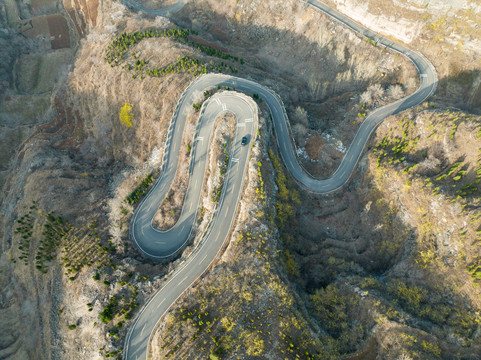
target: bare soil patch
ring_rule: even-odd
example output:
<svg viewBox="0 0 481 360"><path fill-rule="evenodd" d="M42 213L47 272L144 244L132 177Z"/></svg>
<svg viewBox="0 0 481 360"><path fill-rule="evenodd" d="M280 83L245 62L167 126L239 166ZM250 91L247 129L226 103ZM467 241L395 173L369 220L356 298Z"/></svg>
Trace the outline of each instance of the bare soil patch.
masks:
<svg viewBox="0 0 481 360"><path fill-rule="evenodd" d="M99 0L73 0L72 2L64 3L65 8L76 28L80 37L84 37L87 33L89 27L94 28L97 24L97 18L99 14Z"/></svg>
<svg viewBox="0 0 481 360"><path fill-rule="evenodd" d="M52 49L57 49L70 47L70 37L67 22L63 16L59 14L53 14L51 15L40 16L21 21L19 27L19 31L26 37L34 39L40 36L46 37L49 41Z"/></svg>
<svg viewBox="0 0 481 360"><path fill-rule="evenodd" d="M50 36L54 37L51 42L52 49L58 49L70 47L70 38L68 26L66 19L62 15L58 14L48 15L47 19L49 30Z"/></svg>
<svg viewBox="0 0 481 360"><path fill-rule="evenodd" d="M47 16L40 16L32 18L26 20L22 20L19 25L19 31L25 36L33 39L40 35L48 37L50 36L49 25L48 26Z"/></svg>
<svg viewBox="0 0 481 360"><path fill-rule="evenodd" d="M68 7L66 7L66 10L75 27L76 30L79 37L79 38L83 38L86 36L87 30L87 25L83 16L77 12L74 8Z"/></svg>
<svg viewBox="0 0 481 360"><path fill-rule="evenodd" d="M99 0L77 0L75 1L76 9L80 11L84 14L84 15L87 21L88 22L89 22L92 27L95 27L97 23L97 19L99 7Z"/></svg>
<svg viewBox="0 0 481 360"><path fill-rule="evenodd" d="M192 35L188 36L197 43L198 43L205 46L209 46L222 51L228 53L229 50L225 47L219 45L213 42L208 41L198 36Z"/></svg>

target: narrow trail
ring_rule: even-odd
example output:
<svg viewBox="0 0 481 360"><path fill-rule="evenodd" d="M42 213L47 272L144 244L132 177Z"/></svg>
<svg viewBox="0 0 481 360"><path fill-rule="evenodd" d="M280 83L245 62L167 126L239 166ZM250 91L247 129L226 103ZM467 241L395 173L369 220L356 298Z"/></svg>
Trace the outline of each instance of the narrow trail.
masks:
<svg viewBox="0 0 481 360"><path fill-rule="evenodd" d="M171 274L166 284L153 295L138 314L127 335L124 350L124 359L148 359L150 338L157 324L167 311L190 285L209 268L225 241L232 225L238 204L250 152L250 146L241 146L241 138L246 135L251 142L255 138L258 124L256 104L249 97L238 92L257 93L268 106L273 120L277 141L283 161L297 182L312 193L323 194L338 190L348 181L363 152L370 135L386 117L420 104L433 93L437 85L437 76L433 65L420 54L379 35L356 23L349 18L316 0L302 1L328 15L359 35L366 37L409 58L417 68L420 78L420 85L416 92L402 99L374 110L361 124L338 169L327 179L321 180L313 178L305 172L298 162L291 143L288 118L283 103L279 96L269 89L249 80L226 75L212 74L200 76L187 87L179 101L170 124L160 177L136 210L130 224L130 237L144 254L153 258L164 258L173 255L188 242L195 221L205 174L210 136L215 118L223 112L232 112L236 117L237 125L235 139L228 170L220 201L212 223L194 253ZM220 85L235 88L237 92L223 92L215 95L203 104L194 140L189 171L189 186L185 196L183 209L177 224L167 231L160 231L152 226L152 219L175 178L182 135L187 116L192 106L196 94ZM180 9L185 4L184 0L162 10L147 10L132 0L120 0L134 10L156 15L167 15Z"/></svg>

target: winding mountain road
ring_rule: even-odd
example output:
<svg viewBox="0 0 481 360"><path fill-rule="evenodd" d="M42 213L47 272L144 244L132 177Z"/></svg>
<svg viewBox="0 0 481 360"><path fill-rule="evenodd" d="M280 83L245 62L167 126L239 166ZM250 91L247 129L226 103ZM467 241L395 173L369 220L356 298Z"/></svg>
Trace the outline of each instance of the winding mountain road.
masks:
<svg viewBox="0 0 481 360"><path fill-rule="evenodd" d="M252 99L238 92L256 93L265 101L270 110L281 155L287 167L297 181L310 191L319 194L335 191L347 182L359 159L372 132L386 117L421 103L433 93L437 84L436 72L432 64L419 54L376 34L316 0L303 1L330 16L361 36L369 37L379 44L407 56L415 65L420 75L420 86L416 92L405 98L375 110L363 121L339 167L330 178L323 180L315 179L306 174L298 162L291 143L287 115L281 99L272 91L250 80L217 74L202 75L189 85L179 100L169 128L160 178L137 208L130 224L130 236L142 252L153 258L164 258L175 254L189 240L196 217L207 162L208 146L215 118L223 112L230 112L235 115L237 123L234 145L230 158L229 166L219 205L211 225L193 254L172 273L164 286L150 298L138 314L127 335L124 350L124 359L148 359L150 338L156 325L176 300L201 275L208 269L226 240L235 215L249 157L250 146L240 146L241 138L247 135L250 141L254 140L257 127L257 106ZM190 179L181 215L176 225L168 231L160 231L152 226L152 219L175 178L182 135L187 116L198 93L220 85L235 88L237 92L226 91L216 94L203 104L193 144L189 171ZM132 0L122 0L128 7L155 15L166 15L179 9L183 5L184 0L166 9L160 10L146 10Z"/></svg>

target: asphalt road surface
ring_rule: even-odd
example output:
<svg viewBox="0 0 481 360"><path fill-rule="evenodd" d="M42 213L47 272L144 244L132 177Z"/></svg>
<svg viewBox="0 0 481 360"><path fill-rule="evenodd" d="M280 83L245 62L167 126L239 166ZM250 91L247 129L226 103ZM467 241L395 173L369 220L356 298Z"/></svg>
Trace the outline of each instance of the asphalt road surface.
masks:
<svg viewBox="0 0 481 360"><path fill-rule="evenodd" d="M435 69L423 56L376 34L316 0L303 1L334 18L352 31L376 41L379 46L385 46L406 56L414 63L420 75L420 87L416 92L405 98L373 111L362 123L339 167L330 178L322 180L312 178L299 165L291 141L287 116L281 99L272 91L253 81L219 74L203 75L191 83L180 98L169 128L162 168L160 177L151 190L137 208L130 224L130 236L140 250L148 256L155 258L169 257L182 248L189 239L196 216L204 177L212 126L216 117L226 110L235 114L237 122L235 140L224 187L213 222L193 254L172 273L164 286L153 295L137 316L127 335L124 350L124 359L147 359L150 339L156 325L180 295L201 275L207 270L221 248L230 230L235 214L249 157L250 146L240 146L241 138L247 135L250 142L255 139L257 124L257 109L255 103L239 93L227 92L216 94L203 105L193 144L189 171L190 179L180 219L174 227L164 233L152 227L152 219L170 187L176 172L182 135L187 115L191 110L197 94L220 85L251 94L258 94L266 103L270 110L281 155L287 167L297 181L309 191L320 194L335 191L347 182L359 159L372 132L386 117L419 104L429 97L436 88L437 80ZM131 0L121 0L131 8L157 15L164 15L177 10L183 5L183 1L163 10L146 10Z"/></svg>

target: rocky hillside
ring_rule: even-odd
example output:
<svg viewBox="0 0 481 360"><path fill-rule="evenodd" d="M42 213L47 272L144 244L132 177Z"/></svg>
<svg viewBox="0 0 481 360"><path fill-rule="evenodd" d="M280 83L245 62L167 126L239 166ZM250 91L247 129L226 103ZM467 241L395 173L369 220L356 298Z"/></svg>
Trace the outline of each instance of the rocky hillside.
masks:
<svg viewBox="0 0 481 360"><path fill-rule="evenodd" d="M384 359L397 359L401 357L412 359L458 358L477 359L480 349L480 303L478 259L479 255L478 232L479 195L478 184L480 117L427 104L425 108L414 109L387 120L379 129L373 144L373 151L362 160L357 174L343 193L317 198L305 195L294 219L282 233L283 247L294 265L286 267L291 277L298 285L311 313L329 334L337 340L343 352L351 352L356 341L364 341L365 356L376 354Z"/></svg>
<svg viewBox="0 0 481 360"><path fill-rule="evenodd" d="M454 106L461 107L466 110L479 112L481 108L481 75L480 71L481 45L481 30L478 26L481 22L481 6L478 1L472 1L434 0L430 1L420 0L412 0L400 2L393 0L386 1L372 0L367 1L353 0L328 0L326 3L351 17L355 20L374 30L402 41L427 56L436 68L440 81L436 95L445 103Z"/></svg>
<svg viewBox="0 0 481 360"><path fill-rule="evenodd" d="M299 1L228 0L220 9L217 2L204 0L189 3L170 20L131 12L117 1L6 1L0 5L0 40L8 51L0 68L2 86L0 118L3 140L3 195L0 212L2 251L0 259L1 309L0 358L36 358L95 359L119 355L126 330L137 309L181 259L160 263L142 257L127 238L127 226L131 212L154 178L161 159L166 130L180 94L198 71L222 71L255 80L277 91L286 104L301 155L314 173L324 174L334 169L367 110L414 90L417 76L410 63L357 37ZM411 203L403 209L398 198L379 183L386 174L396 174L419 162L400 180L421 194L420 181L408 177L430 166L431 153L411 145L404 159L381 157L382 177L375 168L376 159L367 158L349 188L338 195L316 198L297 191L277 158L266 108L263 112L262 142L256 145L255 161L251 163L248 190L241 219L218 267L191 291L199 297L187 299L174 310L172 320L189 321L189 328L181 335L173 325L170 330L176 341L157 336L154 351L229 357L240 356L338 356L365 349L394 357L397 353L388 351L390 342L406 338L398 353L438 354L438 350L470 355L478 345L476 288L432 288L428 273L451 272L454 280L477 277L474 251L451 255L453 244L438 254L438 247L417 245L419 223L406 221L421 212ZM432 175L441 176L459 161L444 139L433 136L422 146L441 150ZM435 107L408 116L420 132L429 130L424 113L446 113L442 86ZM467 134L477 126L477 118L459 114L457 119L435 125ZM467 183L445 177L435 189L454 192L449 201L473 190ZM430 220L433 240L438 234L434 224L439 214L430 215L428 198L419 206ZM467 232L458 234L462 246L478 230L465 225ZM412 126L408 136L391 132L382 142L416 135ZM454 230L464 222L457 214L446 219ZM131 38L125 58L117 56L123 40ZM211 55L210 48L232 56L225 61ZM252 311L260 300L263 309L249 317L241 314ZM459 105L476 106L462 96L455 97ZM460 95L472 88L459 81ZM200 327L203 335L185 342ZM458 272L440 267L448 257L448 264ZM473 153L463 161L474 163ZM149 0L146 5L153 7L159 2ZM465 169L460 165L449 176ZM205 47L191 47L190 40ZM176 33L163 32L176 27Z"/></svg>

